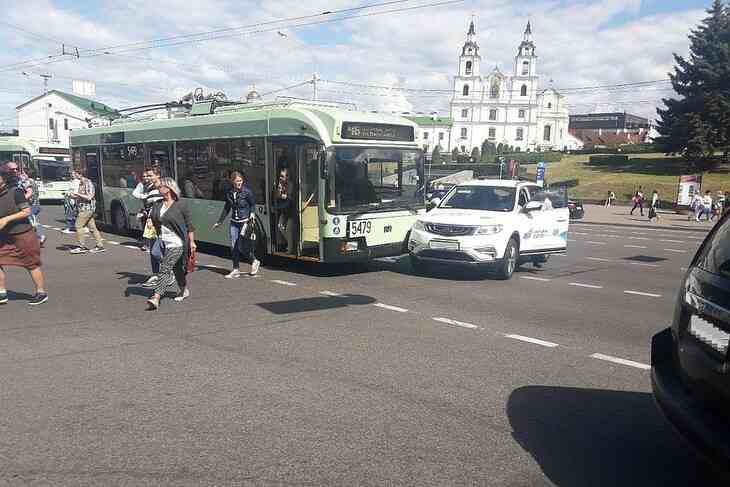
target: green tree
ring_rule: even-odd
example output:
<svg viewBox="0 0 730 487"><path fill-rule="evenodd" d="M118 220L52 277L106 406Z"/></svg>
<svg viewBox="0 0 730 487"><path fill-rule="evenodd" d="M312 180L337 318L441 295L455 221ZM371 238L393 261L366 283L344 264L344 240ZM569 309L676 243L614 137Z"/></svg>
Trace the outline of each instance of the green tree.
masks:
<svg viewBox="0 0 730 487"><path fill-rule="evenodd" d="M657 129L661 136L654 140L659 149L668 154L682 154L697 170L704 170L710 166L712 158L718 150L724 149L726 156L730 145L730 70L730 10L721 0L715 0L706 17L698 27L690 33L690 54L687 59L674 53L676 65L673 73L669 73L672 86L679 98L662 99L666 109L657 109L659 117Z"/></svg>
<svg viewBox="0 0 730 487"><path fill-rule="evenodd" d="M471 155L471 160L475 162L479 162L481 159L480 151L479 147L475 146L472 150Z"/></svg>
<svg viewBox="0 0 730 487"><path fill-rule="evenodd" d="M502 143L499 143L496 148L496 153L498 154L502 154L504 151L504 147Z"/></svg>
<svg viewBox="0 0 730 487"><path fill-rule="evenodd" d="M459 155L460 153L458 148L457 147L453 147L455 148L452 151L452 162L456 163L459 159Z"/></svg>
<svg viewBox="0 0 730 487"><path fill-rule="evenodd" d="M442 161L440 147L437 143L432 152L431 163L434 164L440 164Z"/></svg>

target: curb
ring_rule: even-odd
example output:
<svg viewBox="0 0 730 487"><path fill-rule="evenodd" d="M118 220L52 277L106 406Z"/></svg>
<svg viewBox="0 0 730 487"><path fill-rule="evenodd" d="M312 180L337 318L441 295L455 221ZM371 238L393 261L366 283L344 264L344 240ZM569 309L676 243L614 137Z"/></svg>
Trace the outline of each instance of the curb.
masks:
<svg viewBox="0 0 730 487"><path fill-rule="evenodd" d="M704 228L696 228L676 227L664 225L657 225L621 223L615 223L592 221L571 220L570 224L600 225L607 226L612 226L634 228L661 229L659 230L673 230L691 232L708 233L714 227Z"/></svg>

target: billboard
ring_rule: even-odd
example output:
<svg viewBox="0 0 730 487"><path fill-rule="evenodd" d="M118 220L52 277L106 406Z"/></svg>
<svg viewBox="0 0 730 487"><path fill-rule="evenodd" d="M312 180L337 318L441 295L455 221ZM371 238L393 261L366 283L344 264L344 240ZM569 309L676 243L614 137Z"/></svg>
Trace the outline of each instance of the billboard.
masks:
<svg viewBox="0 0 730 487"><path fill-rule="evenodd" d="M702 175L684 175L679 177L678 189L676 202L678 205L689 206L694 195L701 192L701 183Z"/></svg>

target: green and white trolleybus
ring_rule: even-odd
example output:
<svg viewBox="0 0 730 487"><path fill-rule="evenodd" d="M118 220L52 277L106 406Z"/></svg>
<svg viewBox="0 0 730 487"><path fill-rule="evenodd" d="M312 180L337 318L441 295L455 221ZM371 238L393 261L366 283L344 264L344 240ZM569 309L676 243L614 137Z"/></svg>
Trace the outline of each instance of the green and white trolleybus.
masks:
<svg viewBox="0 0 730 487"><path fill-rule="evenodd" d="M405 118L344 109L332 104L288 100L280 102L218 106L212 101L194 103L183 111L167 110L164 114L137 119L123 118L114 120L109 126L72 130L71 147L74 164L86 171L98 187L98 218L120 232L141 229L137 216L142 203L131 196L145 167L158 164L163 176L175 177L191 211L196 229L196 240L229 246L228 231L212 228L223 208L230 173L235 170L244 172L256 197L256 256L274 255L317 262L348 262L401 254L407 251L408 234L418 215L425 211L424 192L423 155L415 139L416 125ZM281 246L281 232L277 224L278 211L273 195L281 169L287 169L295 189L294 216L291 220L293 241L288 252Z"/></svg>
<svg viewBox="0 0 730 487"><path fill-rule="evenodd" d="M40 200L61 200L71 188L71 178L70 171L71 167L70 152L69 148L58 144L44 142L17 136L0 137L0 164L7 161L15 161L29 176L38 180L39 196Z"/></svg>

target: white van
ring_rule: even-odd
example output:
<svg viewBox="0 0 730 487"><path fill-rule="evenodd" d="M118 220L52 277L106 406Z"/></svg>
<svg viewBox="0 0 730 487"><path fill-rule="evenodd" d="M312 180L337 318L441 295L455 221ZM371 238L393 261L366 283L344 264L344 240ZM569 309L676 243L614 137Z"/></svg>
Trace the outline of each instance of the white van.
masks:
<svg viewBox="0 0 730 487"><path fill-rule="evenodd" d="M439 264L473 266L486 265L494 267L499 278L509 279L519 264L530 260L538 266L552 254L566 253L569 216L566 193L547 191L532 182L509 180L473 180L455 186L440 200L433 200L434 208L418 219L411 230L408 247L412 265L415 271L424 271L432 264Z"/></svg>

